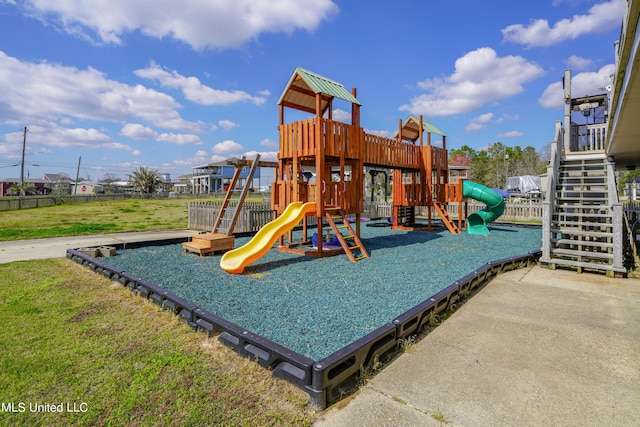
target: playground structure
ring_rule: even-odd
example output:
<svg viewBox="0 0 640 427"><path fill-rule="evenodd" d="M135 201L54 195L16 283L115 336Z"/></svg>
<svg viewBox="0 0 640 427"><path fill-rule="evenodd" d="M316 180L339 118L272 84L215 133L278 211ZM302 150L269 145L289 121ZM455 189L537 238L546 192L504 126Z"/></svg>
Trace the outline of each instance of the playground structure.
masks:
<svg viewBox="0 0 640 427"><path fill-rule="evenodd" d="M293 252L314 257L331 256L345 252L353 262L370 257L360 240L361 214L364 210L364 167L392 169L392 193L393 207L391 220L393 229L431 231L445 227L453 234L459 233L466 223L462 214L455 221L447 214L446 203L459 203L458 212L463 212L463 199L469 197L484 202L488 207L467 217L468 231L473 234L489 234L485 225L501 215L504 209L504 202L501 196L482 185L465 181L448 183L448 155L446 147L446 135L422 117L409 116L404 122L400 119L395 137L391 138L366 133L360 125L360 102L357 98L355 88L350 92L341 84L301 68L297 66L279 100L279 152L275 178L271 188L271 206L277 216L287 216L288 221L277 226L267 225L271 235L257 238L247 244L254 249L239 248L222 255L221 268L233 273L241 273L245 265L256 260L255 255L263 252L259 245L268 245L267 250L279 238L279 250ZM351 103L351 125L333 120L333 102L336 98ZM435 224L429 208L426 224L417 224L415 212L418 206L432 207L442 223ZM308 119L285 124L285 107L314 115ZM309 215L318 218L315 244L310 244L306 219ZM330 228L341 245L328 246L322 239ZM302 242L293 242L291 230L302 220ZM432 135L441 135L440 147L433 144ZM348 216L355 216L354 227L349 224ZM241 253L252 253L240 263ZM295 203L296 210L293 214L289 207ZM286 233L288 242L283 241Z"/></svg>

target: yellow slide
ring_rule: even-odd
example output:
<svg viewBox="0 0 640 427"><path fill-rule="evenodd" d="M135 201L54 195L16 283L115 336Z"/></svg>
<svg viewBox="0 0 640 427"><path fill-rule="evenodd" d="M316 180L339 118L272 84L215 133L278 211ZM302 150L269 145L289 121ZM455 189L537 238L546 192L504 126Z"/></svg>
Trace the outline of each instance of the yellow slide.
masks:
<svg viewBox="0 0 640 427"><path fill-rule="evenodd" d="M294 202L289 204L283 213L279 217L263 226L254 236L251 240L241 247L226 252L222 257L220 263L220 267L229 273L236 274L242 274L245 267L259 259L269 251L277 239L283 234L291 230L302 220L306 213L315 211L316 202Z"/></svg>

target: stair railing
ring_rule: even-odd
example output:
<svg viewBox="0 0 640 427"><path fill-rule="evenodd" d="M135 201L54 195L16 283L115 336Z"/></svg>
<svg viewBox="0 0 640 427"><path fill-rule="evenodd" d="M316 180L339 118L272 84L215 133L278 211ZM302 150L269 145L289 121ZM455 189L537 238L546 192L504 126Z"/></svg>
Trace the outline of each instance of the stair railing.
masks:
<svg viewBox="0 0 640 427"><path fill-rule="evenodd" d="M542 259L546 260L550 260L551 250L551 222L552 218L556 187L558 180L558 173L564 145L564 129L562 128L561 121L555 121L555 137L551 144L550 153L551 155L550 162L547 168L547 184L545 201L542 204L543 225L542 234Z"/></svg>

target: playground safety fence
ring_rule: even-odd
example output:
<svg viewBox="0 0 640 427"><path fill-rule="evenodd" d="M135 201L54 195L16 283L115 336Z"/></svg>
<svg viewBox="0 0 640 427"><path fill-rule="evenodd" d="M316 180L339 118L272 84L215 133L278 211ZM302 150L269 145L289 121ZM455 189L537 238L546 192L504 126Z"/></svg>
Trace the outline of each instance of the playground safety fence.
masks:
<svg viewBox="0 0 640 427"><path fill-rule="evenodd" d="M234 232L238 233L258 231L263 226L274 218L270 204L257 202L244 202ZM208 231L212 229L215 218L223 202L190 202L188 209L188 228L204 231ZM505 220L542 222L542 202L530 201L526 203L506 203L505 212L500 218ZM392 214L392 202L366 202L363 216L371 218L389 218ZM467 214L475 212L484 208L485 204L474 202L467 202ZM449 204L447 208L450 216L457 219L458 213L458 204ZM427 217L427 207L416 207L416 215ZM317 225L317 217L307 217L307 225L312 226ZM438 217L433 210L432 217Z"/></svg>

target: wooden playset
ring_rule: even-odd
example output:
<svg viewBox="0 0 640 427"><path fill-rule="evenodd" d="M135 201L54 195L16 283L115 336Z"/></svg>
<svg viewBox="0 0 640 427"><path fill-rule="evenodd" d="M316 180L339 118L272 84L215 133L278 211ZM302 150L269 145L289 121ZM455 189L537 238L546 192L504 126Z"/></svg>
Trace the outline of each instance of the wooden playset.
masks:
<svg viewBox="0 0 640 427"><path fill-rule="evenodd" d="M359 239L361 214L364 210L364 170L365 166L392 169L393 206L392 227L396 229L418 229L433 230L437 227L432 220L431 207L436 212L443 224L453 233L461 232L465 218L459 217L456 222L450 218L446 209L446 203L458 203L462 213L462 183L448 184L448 159L445 134L421 117L410 116L404 123L401 119L394 139L366 133L360 125L360 102L356 97L356 88L349 92L341 84L301 68L296 68L278 102L280 110L278 164L271 190L271 208L280 216L291 202L315 202L315 211L306 214L317 218L317 244L309 247L306 221L303 221L303 242L291 243L291 233L286 244L281 236L279 249L319 257L345 252L353 262L370 256ZM337 98L351 103L351 124L341 123L332 119L333 101ZM310 119L286 123L284 119L285 107L315 115ZM325 248L323 228L330 226L342 247ZM415 209L420 206L429 207L426 226L416 224ZM441 147L433 146L432 135L442 136ZM353 228L349 222L348 217L355 217Z"/></svg>

